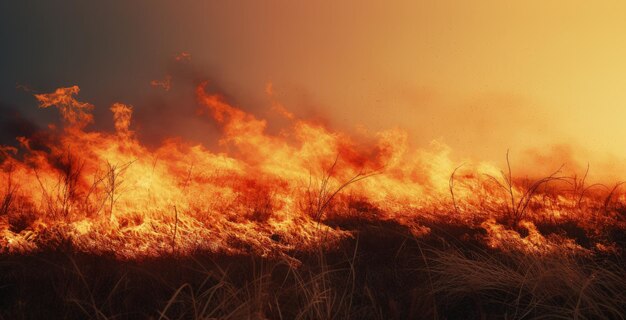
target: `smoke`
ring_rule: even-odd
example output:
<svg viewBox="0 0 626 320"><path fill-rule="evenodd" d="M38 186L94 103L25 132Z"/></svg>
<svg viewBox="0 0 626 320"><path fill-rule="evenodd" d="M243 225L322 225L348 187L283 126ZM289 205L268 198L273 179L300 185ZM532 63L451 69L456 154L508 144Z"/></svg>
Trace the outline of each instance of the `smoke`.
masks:
<svg viewBox="0 0 626 320"><path fill-rule="evenodd" d="M39 132L39 127L33 122L27 119L19 112L17 108L10 106L0 102L0 145L15 145L19 142L15 139L18 137L31 137L35 135L35 133Z"/></svg>

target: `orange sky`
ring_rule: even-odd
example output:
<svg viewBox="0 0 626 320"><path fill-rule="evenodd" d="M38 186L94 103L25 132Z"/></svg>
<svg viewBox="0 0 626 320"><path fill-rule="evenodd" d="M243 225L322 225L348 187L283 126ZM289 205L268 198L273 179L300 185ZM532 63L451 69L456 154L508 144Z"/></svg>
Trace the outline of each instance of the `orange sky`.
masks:
<svg viewBox="0 0 626 320"><path fill-rule="evenodd" d="M257 22L233 29L231 36L246 43L253 57L228 76L251 75L259 83L266 77L286 97L303 90L333 116L335 122L345 126L361 123L373 128L402 127L410 131L417 142L423 144L435 138L441 139L461 155L469 154L475 158L502 159L507 148L511 148L514 156L532 148L548 153L554 148L558 154L569 147L582 164L589 161L599 166L617 159L606 159L610 154L623 158L626 154L622 137L626 130L622 123L626 118L626 3L573 1L562 2L528 1L514 3L502 1L406 1L400 2L360 1L356 3L281 3L275 7L263 6L242 12L238 23ZM294 98L286 105L297 108L298 100Z"/></svg>
<svg viewBox="0 0 626 320"><path fill-rule="evenodd" d="M55 31L46 36L46 46L27 51L35 61L59 55L54 61L59 70L51 69L52 61L23 79L34 80L32 74L67 72L62 78L44 83L50 88L78 84L84 89L85 100L90 101L90 91L100 90L110 95L110 103L120 99L136 105L141 113L142 104L126 97L139 92L126 83L137 82L150 93L149 80L163 78L167 71L154 61L167 61L175 52L186 51L192 53L194 65L211 79L219 79L219 86L238 98L242 107L257 110L266 100L264 87L272 81L276 98L297 115L325 114L337 126L349 129L362 125L374 130L395 127L408 130L416 144L424 145L436 138L449 145L459 157L470 156L476 159L501 160L509 147L514 159L524 160L529 148L549 155L542 162L559 163L569 152L581 163L592 162L592 168L609 165L615 170L626 173L621 163L626 157L624 138L626 109L626 2L622 1L421 1L165 1L157 0L132 3L114 1L109 4L87 4L76 2L70 7L58 9L68 16L54 17L53 9L43 10L37 17L32 6L23 8L25 17L16 23L30 17L42 25L40 32ZM30 39L29 28L15 28L21 39ZM5 84L23 81L6 76ZM16 48L15 56L25 56Z"/></svg>

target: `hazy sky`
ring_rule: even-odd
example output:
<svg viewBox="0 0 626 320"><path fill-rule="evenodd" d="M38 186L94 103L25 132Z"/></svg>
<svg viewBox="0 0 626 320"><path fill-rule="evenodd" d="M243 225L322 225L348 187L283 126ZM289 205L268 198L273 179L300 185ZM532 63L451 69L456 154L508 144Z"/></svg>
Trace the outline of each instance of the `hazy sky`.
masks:
<svg viewBox="0 0 626 320"><path fill-rule="evenodd" d="M487 159L502 157L508 147L520 154L529 149L567 153L569 148L583 157L616 155L618 161L626 157L626 2L622 1L327 1L175 1L153 0L131 1L21 1L0 2L0 104L18 109L26 117L39 122L54 112L36 109L34 98L15 85L20 84L44 93L60 86L80 85L80 99L96 104L98 122L110 125L108 106L116 100L134 105L137 111L137 124L143 128L146 136L173 135L213 137L216 129L207 121L194 119L193 82L205 78L242 108L264 117L269 105L264 86L271 81L278 99L297 115L323 117L346 131L361 125L375 129L398 127L408 130L417 145L438 139L450 145L458 154ZM171 92L149 86L151 80L172 76ZM192 53L191 63L176 63L172 57L183 51ZM161 128L171 122L189 124L169 127L167 133Z"/></svg>

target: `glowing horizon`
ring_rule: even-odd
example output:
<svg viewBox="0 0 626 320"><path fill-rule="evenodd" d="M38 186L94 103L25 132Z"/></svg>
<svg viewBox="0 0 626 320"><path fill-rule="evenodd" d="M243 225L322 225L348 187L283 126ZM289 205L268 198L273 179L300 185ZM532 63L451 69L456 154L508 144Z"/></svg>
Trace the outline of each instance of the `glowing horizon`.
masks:
<svg viewBox="0 0 626 320"><path fill-rule="evenodd" d="M77 2L33 7L29 2L2 5L1 14L4 33L0 35L4 43L12 43L2 54L0 103L18 110L25 118L43 126L55 119L54 113L37 114L29 92L14 88L16 84L42 93L77 84L83 89L82 96L96 106L96 125L113 127L106 110L110 104L120 101L135 106L135 124L142 129L142 139L158 141L173 136L195 139L211 146L220 134L217 129L195 118L196 105L192 90L197 81L206 80L231 103L270 120L270 129L281 130L281 115L273 118L274 101L279 101L284 110L302 118L318 118L341 130L352 132L367 130L374 132L396 127L407 131L412 142L420 148L435 140L450 146L459 162L466 158L503 164L505 151L511 149L511 158L520 167L531 167L539 162L550 169L564 162L579 171L590 162L592 175L599 179L617 179L626 175L626 152L621 143L626 100L624 55L626 50L625 20L626 4L615 2L592 4L581 1L547 4L537 1L514 4L491 1L460 3L453 1L426 2L400 1L388 4L373 2L260 3L244 1L224 3L182 1L175 4L165 1L149 1L151 10L144 13L145 3L88 4ZM169 136L160 130L165 122L152 114L167 114L170 129ZM268 99L265 87L272 82L273 96ZM185 51L189 56L176 56Z"/></svg>

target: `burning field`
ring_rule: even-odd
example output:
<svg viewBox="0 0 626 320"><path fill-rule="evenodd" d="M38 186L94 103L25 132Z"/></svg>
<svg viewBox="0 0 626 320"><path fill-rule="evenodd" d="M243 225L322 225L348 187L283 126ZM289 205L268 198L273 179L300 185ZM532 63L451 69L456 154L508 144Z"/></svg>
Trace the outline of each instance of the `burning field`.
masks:
<svg viewBox="0 0 626 320"><path fill-rule="evenodd" d="M266 121L229 104L220 94L207 91L204 81L195 88L199 117L210 117L222 130L219 152L174 138L153 148L142 145L132 125L133 107L119 102L109 107L116 132L91 131L93 104L80 101L78 85L33 95L40 108L57 108L63 123L27 137L17 137L19 147L2 147L0 226L4 291L3 315L10 318L16 315L109 318L159 317L164 318L465 318L504 317L622 318L625 303L624 260L626 217L621 183L609 185L587 183L587 172L568 175L562 167L545 174L517 176L507 153L507 167L503 170L483 162L454 163L445 144L434 144L428 149L411 149L405 133L395 129L357 138L332 130L323 124L295 118L284 109L291 125L276 135L266 133Z"/></svg>
<svg viewBox="0 0 626 320"><path fill-rule="evenodd" d="M38 1L0 1L0 227L0 319L610 319L626 319L626 150L624 146L626 37L626 3L461 1L202 1L192 0L78 1Z"/></svg>
<svg viewBox="0 0 626 320"><path fill-rule="evenodd" d="M117 102L110 107L115 127L115 133L89 131L94 105L77 100L79 86L59 88L55 92L35 95L40 108L58 108L63 121L61 127L52 126L33 137L17 137L20 146L2 148L2 250L7 254L33 252L65 243L82 252L111 255L123 260L156 257L169 254L189 255L199 251L231 255L252 254L264 257L275 257L319 248L331 249L356 235L344 223L393 223L406 228L412 237L421 238L433 233L429 225L443 223L483 231L479 240L494 249L539 254L567 251L576 255L620 253L614 234L625 228L620 183L613 186L586 183L586 174L567 176L561 168L538 178L515 177L507 155L508 168L503 171L484 163L455 164L448 156L448 149L443 145L434 145L428 150L410 150L405 133L398 130L380 132L359 141L343 133L330 131L324 125L291 118L292 126L275 137L265 133L266 122L227 103L219 94L208 93L203 82L196 89L199 116L212 117L223 129L219 142L228 152L215 153L202 146L172 139L153 149L142 146L131 126L133 107Z"/></svg>

